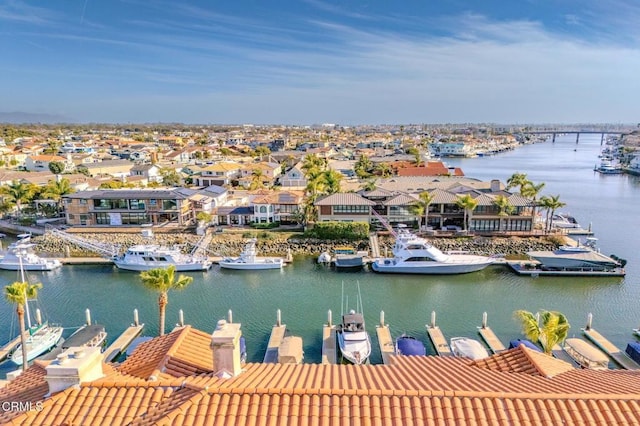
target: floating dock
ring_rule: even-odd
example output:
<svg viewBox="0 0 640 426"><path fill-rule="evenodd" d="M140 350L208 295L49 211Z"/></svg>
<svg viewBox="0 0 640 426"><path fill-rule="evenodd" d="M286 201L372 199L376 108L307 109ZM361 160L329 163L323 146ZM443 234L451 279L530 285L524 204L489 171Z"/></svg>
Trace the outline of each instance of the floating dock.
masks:
<svg viewBox="0 0 640 426"><path fill-rule="evenodd" d="M382 356L383 364L388 365L390 362L390 357L395 354L395 349L389 328L389 326L384 324L384 311L381 311L380 318L380 323L376 326L376 330L380 351Z"/></svg>
<svg viewBox="0 0 640 426"><path fill-rule="evenodd" d="M435 312L432 312L431 317L431 324L427 324L426 327L428 335L431 340L434 347L436 351L439 356L453 356L453 352L452 352L448 343L442 332L436 324L435 321Z"/></svg>
<svg viewBox="0 0 640 426"><path fill-rule="evenodd" d="M623 352L593 328L586 328L582 331L589 340L590 340L604 352L615 362L624 369L629 370L636 370L640 369L640 366Z"/></svg>
<svg viewBox="0 0 640 426"><path fill-rule="evenodd" d="M540 264L535 262L507 262L507 265L515 272L519 275L524 275L533 277L542 276L577 276L600 277L623 277L626 275L624 268L616 268L604 270L591 268L569 269L543 269Z"/></svg>
<svg viewBox="0 0 640 426"><path fill-rule="evenodd" d="M506 348L487 324L487 314L485 311L483 314L482 326L478 327L478 331L482 338L485 342L491 351L495 354L506 350Z"/></svg>
<svg viewBox="0 0 640 426"><path fill-rule="evenodd" d="M132 343L134 339L140 335L143 329L144 325L139 322L137 309L134 309L134 322L104 351L103 356L104 362L110 362L126 351L127 347Z"/></svg>
<svg viewBox="0 0 640 426"><path fill-rule="evenodd" d="M67 265L104 265L113 264L113 261L111 259L99 257L66 257L64 258L59 258L61 263Z"/></svg>
<svg viewBox="0 0 640 426"><path fill-rule="evenodd" d="M286 325L281 323L281 312L278 308L277 313L277 319L276 323L272 328L272 329L263 361L265 363L278 363L278 350L284 339L286 331Z"/></svg>
<svg viewBox="0 0 640 426"><path fill-rule="evenodd" d="M5 360L8 356L20 343L20 335L18 335L18 336L9 342L1 348L0 349L0 361L1 361Z"/></svg>
<svg viewBox="0 0 640 426"><path fill-rule="evenodd" d="M336 330L336 326L332 325L325 324L323 327L322 356L321 364L325 365L328 364L337 364Z"/></svg>

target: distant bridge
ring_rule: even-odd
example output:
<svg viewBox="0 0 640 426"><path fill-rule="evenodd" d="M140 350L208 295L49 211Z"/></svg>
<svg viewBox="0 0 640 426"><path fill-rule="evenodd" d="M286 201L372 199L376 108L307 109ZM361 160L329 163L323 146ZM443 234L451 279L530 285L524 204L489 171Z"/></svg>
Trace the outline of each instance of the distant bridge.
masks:
<svg viewBox="0 0 640 426"><path fill-rule="evenodd" d="M576 143L580 142L579 141L580 134L601 134L601 144L604 143L605 135L624 135L630 132L617 131L611 130L550 130L546 131L540 130L535 131L526 131L521 133L535 135L551 135L552 139L552 142L555 142L557 135L574 134L576 135Z"/></svg>

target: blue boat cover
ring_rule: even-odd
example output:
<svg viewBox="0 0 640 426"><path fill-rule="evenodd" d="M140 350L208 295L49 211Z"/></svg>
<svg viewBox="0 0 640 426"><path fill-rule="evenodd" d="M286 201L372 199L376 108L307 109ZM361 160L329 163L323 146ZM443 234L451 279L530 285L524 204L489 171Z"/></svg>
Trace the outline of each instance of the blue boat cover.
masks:
<svg viewBox="0 0 640 426"><path fill-rule="evenodd" d="M627 346L625 351L630 357L633 360L637 363L640 363L640 342L629 342Z"/></svg>
<svg viewBox="0 0 640 426"><path fill-rule="evenodd" d="M542 352L541 349L530 341L525 339L515 339L510 341L509 345L509 349L512 349L517 347L522 344L523 345L530 349L540 352Z"/></svg>
<svg viewBox="0 0 640 426"><path fill-rule="evenodd" d="M426 349L424 344L420 341L412 337L408 336L402 336L398 338L396 343L397 347L397 351L398 355L418 355L422 356L426 355Z"/></svg>

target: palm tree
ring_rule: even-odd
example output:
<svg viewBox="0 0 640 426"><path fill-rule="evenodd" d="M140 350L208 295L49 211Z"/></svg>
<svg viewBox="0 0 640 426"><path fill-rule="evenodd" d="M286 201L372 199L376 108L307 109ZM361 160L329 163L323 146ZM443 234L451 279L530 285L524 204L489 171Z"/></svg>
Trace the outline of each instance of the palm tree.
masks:
<svg viewBox="0 0 640 426"><path fill-rule="evenodd" d="M341 191L341 185L340 183L344 176L339 172L335 170L328 170L323 173L324 185L324 191L328 194L332 194L337 193Z"/></svg>
<svg viewBox="0 0 640 426"><path fill-rule="evenodd" d="M360 188L365 191L372 191L376 189L376 179L370 179L363 183Z"/></svg>
<svg viewBox="0 0 640 426"><path fill-rule="evenodd" d="M393 172L393 170L389 164L383 162L376 165L375 170L380 176L384 178L392 176Z"/></svg>
<svg viewBox="0 0 640 426"><path fill-rule="evenodd" d="M510 202L508 198L502 195L498 195L494 201L494 206L498 207L499 211L498 215L502 217L508 217L514 210L514 206L510 204ZM502 219L500 219L500 230L503 231L504 229L502 225Z"/></svg>
<svg viewBox="0 0 640 426"><path fill-rule="evenodd" d="M469 194L466 194L458 199L456 203L458 207L464 209L464 221L463 223L465 232L468 228L468 225L471 221L471 216L473 211L478 206L478 201Z"/></svg>
<svg viewBox="0 0 640 426"><path fill-rule="evenodd" d="M556 311L548 311L544 310L535 315L530 312L522 310L518 310L514 312L514 317L521 322L522 332L528 339L534 342L539 341L545 354L551 355L553 347L566 339L570 326L567 319L564 314Z"/></svg>
<svg viewBox="0 0 640 426"><path fill-rule="evenodd" d="M566 206L566 203L559 201L560 194L553 196L543 196L540 201L541 206L547 210L545 232L550 232L552 224L552 219L554 214L556 210Z"/></svg>
<svg viewBox="0 0 640 426"><path fill-rule="evenodd" d="M40 194L40 196L46 199L50 199L55 200L59 211L61 210L62 197L75 192L75 189L70 185L70 181L66 178L63 178L59 180L50 180L45 186Z"/></svg>
<svg viewBox="0 0 640 426"><path fill-rule="evenodd" d="M508 190L515 187L519 187L521 191L522 189L529 181L526 174L525 173L515 172L512 176L507 179L507 184L506 189Z"/></svg>
<svg viewBox="0 0 640 426"><path fill-rule="evenodd" d="M325 160L319 157L315 154L309 154L304 157L303 162L302 169L305 173L306 176L313 171L323 171L325 164Z"/></svg>
<svg viewBox="0 0 640 426"><path fill-rule="evenodd" d="M8 202L15 204L18 209L18 213L21 217L22 207L22 203L31 201L31 198L35 191L34 189L34 185L16 180L15 179L12 183L5 186L0 187L0 193L6 197Z"/></svg>
<svg viewBox="0 0 640 426"><path fill-rule="evenodd" d="M168 290L181 290L188 286L193 281L192 277L181 275L175 280L175 266L172 265L166 268L157 268L146 271L140 272L140 278L143 284L148 288L159 293L158 303L159 311L159 336L164 335L165 315L165 310L168 303Z"/></svg>
<svg viewBox="0 0 640 426"><path fill-rule="evenodd" d="M37 292L43 285L39 283L35 284L30 284L26 282L17 281L9 285L5 286L5 298L8 302L16 305L16 311L19 321L23 362L22 367L24 372L28 366L28 354L26 342L26 331L24 313L25 315L25 306L29 299L37 298Z"/></svg>
<svg viewBox="0 0 640 426"><path fill-rule="evenodd" d="M424 225L426 230L428 226L428 218L429 208L434 199L434 195L433 195L427 191L424 191L418 194L418 199L413 203L412 212L418 216L422 216L424 213L424 218L425 220Z"/></svg>
<svg viewBox="0 0 640 426"><path fill-rule="evenodd" d="M262 169L257 168L252 171L251 176L251 180L249 188L250 190L254 190L264 188L264 173Z"/></svg>
<svg viewBox="0 0 640 426"><path fill-rule="evenodd" d="M532 213L532 217L535 218L535 209L537 202L537 197L540 192L544 187L546 183L535 184L529 181L521 187L521 195L532 200L533 202Z"/></svg>

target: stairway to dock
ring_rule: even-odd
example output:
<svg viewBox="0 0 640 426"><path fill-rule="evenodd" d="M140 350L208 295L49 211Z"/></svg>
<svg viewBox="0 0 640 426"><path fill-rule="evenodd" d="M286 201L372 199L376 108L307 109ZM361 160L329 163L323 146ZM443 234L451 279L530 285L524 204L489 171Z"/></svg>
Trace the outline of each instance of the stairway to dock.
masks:
<svg viewBox="0 0 640 426"><path fill-rule="evenodd" d="M379 242L378 239L377 234L373 233L369 235L370 250L371 256L373 259L381 257L380 252Z"/></svg>

